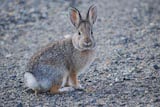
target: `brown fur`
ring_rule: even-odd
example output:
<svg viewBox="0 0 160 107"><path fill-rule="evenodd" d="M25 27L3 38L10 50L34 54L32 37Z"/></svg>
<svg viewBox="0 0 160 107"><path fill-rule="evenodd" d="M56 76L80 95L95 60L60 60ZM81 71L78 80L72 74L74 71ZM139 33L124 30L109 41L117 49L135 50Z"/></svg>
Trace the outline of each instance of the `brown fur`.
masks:
<svg viewBox="0 0 160 107"><path fill-rule="evenodd" d="M86 50L84 51L82 51L81 54L82 58L83 56L87 56L87 55L92 53L94 51L88 50L90 51Z"/></svg>
<svg viewBox="0 0 160 107"><path fill-rule="evenodd" d="M77 76L77 72L73 71L72 71L69 76L72 81L74 86L77 86L78 82Z"/></svg>
<svg viewBox="0 0 160 107"><path fill-rule="evenodd" d="M29 69L26 71L31 72L33 68L37 63L37 61L38 63L40 58L44 53L45 55L45 52L50 50L54 48L57 44L61 44L61 46L64 42L65 40L66 42L66 39L62 39L62 40L52 43L50 43L46 46L42 48L37 52L35 52L37 53L33 55L30 60L27 66L29 66L27 68ZM50 60L47 60L43 62L46 64L52 65L56 64L54 62Z"/></svg>
<svg viewBox="0 0 160 107"><path fill-rule="evenodd" d="M59 93L59 91L60 85L53 85L50 89L50 93L55 94Z"/></svg>
<svg viewBox="0 0 160 107"><path fill-rule="evenodd" d="M82 20L81 15L77 9L73 8L70 13L70 17L71 21L76 28L77 28L78 33L74 34L72 37L52 43L51 43L45 47L35 54L33 56L30 60L27 67L27 73L25 73L25 79L26 85L30 88L34 90L38 89L41 90L46 91L50 90L51 93L59 93L59 90L62 86L62 88L68 85L69 89L67 87L65 91L68 89L69 92L72 87L72 84L76 88L81 88L81 86L79 83L78 78L77 80L78 73L86 69L93 62L95 54L95 48L96 42L94 39L92 31L92 26L96 19L96 8L95 6L91 6L88 11L87 18Z"/></svg>

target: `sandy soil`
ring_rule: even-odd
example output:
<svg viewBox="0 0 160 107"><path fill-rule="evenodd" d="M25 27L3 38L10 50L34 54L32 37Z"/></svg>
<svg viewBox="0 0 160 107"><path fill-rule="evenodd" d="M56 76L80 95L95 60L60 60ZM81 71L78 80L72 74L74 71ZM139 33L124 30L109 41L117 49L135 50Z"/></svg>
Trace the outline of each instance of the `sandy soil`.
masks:
<svg viewBox="0 0 160 107"><path fill-rule="evenodd" d="M97 46L98 52L94 62L87 71L79 76L82 85L89 91L85 92L79 91L58 95L52 95L48 93L44 93L40 94L36 97L33 92L24 87L23 76L27 62L34 53L42 47L51 42L64 38L65 35L71 35L76 31L69 20L68 11L70 4L69 0L68 1L60 0L47 0L43 1L33 0L17 0L13 1L9 0L3 5L4 0L0 1L0 79L0 107L53 107L57 106L68 107L117 107L121 106L132 107L158 107L160 104L160 0L87 0L83 0L75 5L84 15L91 4L95 4L98 8L98 18L94 28L94 35L97 41Z"/></svg>

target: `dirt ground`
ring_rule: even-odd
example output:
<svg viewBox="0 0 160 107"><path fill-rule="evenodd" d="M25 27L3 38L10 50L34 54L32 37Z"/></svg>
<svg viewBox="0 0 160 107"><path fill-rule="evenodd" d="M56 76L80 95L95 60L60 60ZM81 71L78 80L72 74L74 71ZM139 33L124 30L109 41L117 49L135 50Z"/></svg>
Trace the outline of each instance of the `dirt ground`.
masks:
<svg viewBox="0 0 160 107"><path fill-rule="evenodd" d="M160 0L85 0L79 1L74 5L85 15L90 5L95 4L98 9L98 18L94 26L94 30L93 32L97 42L97 53L96 58L88 70L79 76L81 83L87 90L87 92L80 91L76 91L59 95L53 95L46 93L39 94L35 97L34 93L24 86L23 76L27 62L34 53L42 47L51 42L64 38L65 35L71 35L76 31L69 19L68 10L71 4L69 0L13 0L5 0L8 2L1 0L0 3L0 107L79 107L135 107L160 107Z"/></svg>

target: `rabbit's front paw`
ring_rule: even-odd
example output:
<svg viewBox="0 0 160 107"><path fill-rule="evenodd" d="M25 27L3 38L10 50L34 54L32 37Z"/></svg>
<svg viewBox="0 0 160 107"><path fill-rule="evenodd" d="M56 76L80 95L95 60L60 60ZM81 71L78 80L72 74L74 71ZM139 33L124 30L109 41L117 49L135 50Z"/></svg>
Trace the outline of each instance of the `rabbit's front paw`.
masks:
<svg viewBox="0 0 160 107"><path fill-rule="evenodd" d="M70 92L76 90L72 87L63 87L59 89L59 92Z"/></svg>

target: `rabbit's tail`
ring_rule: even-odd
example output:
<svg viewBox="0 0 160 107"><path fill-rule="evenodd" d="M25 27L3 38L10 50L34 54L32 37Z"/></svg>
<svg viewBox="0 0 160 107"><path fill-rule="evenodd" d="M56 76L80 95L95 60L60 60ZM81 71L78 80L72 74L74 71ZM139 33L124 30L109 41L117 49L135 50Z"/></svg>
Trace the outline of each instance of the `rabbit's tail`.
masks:
<svg viewBox="0 0 160 107"><path fill-rule="evenodd" d="M39 85L36 79L33 75L33 74L29 72L25 72L24 77L24 81L26 86L31 89L35 90L39 89Z"/></svg>

